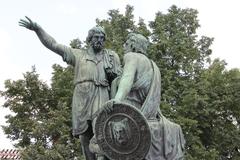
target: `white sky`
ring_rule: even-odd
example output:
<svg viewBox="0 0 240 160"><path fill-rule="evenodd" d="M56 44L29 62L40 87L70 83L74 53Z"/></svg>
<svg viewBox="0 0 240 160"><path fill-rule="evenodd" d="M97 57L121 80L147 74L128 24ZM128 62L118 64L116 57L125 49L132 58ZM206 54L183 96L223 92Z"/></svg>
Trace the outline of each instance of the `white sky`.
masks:
<svg viewBox="0 0 240 160"><path fill-rule="evenodd" d="M23 0L19 1L15 0L0 0L0 76L0 90L4 90L4 80L9 79L15 80L21 78L23 73L31 70L31 66L35 65L38 73L43 80L49 82L52 70L51 66L56 63L66 66L62 61L61 57L58 56L44 47L33 32L18 26L18 22L20 18L24 18L25 15L30 17L34 21L38 22L42 27L60 43L68 45L72 39L79 38L83 41L85 40L88 30L94 26L96 18L107 19L107 12L111 9L118 9L123 13L127 4L133 5L135 9L134 14L137 21L140 16L147 22L153 20L157 11L165 12L170 6L174 4L181 8L193 8L198 10L201 27L198 31L198 35L204 35L215 38L214 42L212 46L213 52L212 57L226 60L228 64L227 68L240 68L239 60L240 56L236 47L239 45L240 29L239 17L240 13L239 7L240 1L236 0L147 0L73 0L43 0L39 1L29 0ZM0 149L7 148L13 148L12 143L8 140L0 129ZM0 126L5 124L4 116L10 112L0 107ZM0 98L0 104L1 106L4 100Z"/></svg>

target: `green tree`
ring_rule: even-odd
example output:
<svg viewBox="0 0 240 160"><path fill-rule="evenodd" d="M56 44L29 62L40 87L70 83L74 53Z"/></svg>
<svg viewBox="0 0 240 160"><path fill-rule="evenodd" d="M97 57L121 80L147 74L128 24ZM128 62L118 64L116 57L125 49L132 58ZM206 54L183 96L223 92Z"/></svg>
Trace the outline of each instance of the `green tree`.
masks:
<svg viewBox="0 0 240 160"><path fill-rule="evenodd" d="M24 74L24 78L16 81L6 80L5 85L5 91L1 92L1 96L5 96L6 100L3 107L9 108L14 114L6 116L7 120L8 126L3 126L4 131L11 140L17 140L16 147L20 149L22 154L22 159L31 159L48 160L53 159L57 160L62 159L82 159L80 143L79 139L71 136L71 100L73 88L73 68L71 67L64 68L58 65L53 65L53 74L51 86L50 88L44 81L39 80L39 76L36 72L35 67L33 67L32 71ZM80 45L77 39L76 47Z"/></svg>
<svg viewBox="0 0 240 160"><path fill-rule="evenodd" d="M132 6L127 6L126 9L125 14L120 14L118 10L112 10L108 12L110 17L106 20L97 20L98 24L103 26L107 29L108 41L107 45L118 51L122 56L122 45L126 39L127 34L130 32L136 32L145 35L151 42L149 49L149 55L158 65L161 71L162 79L162 98L161 108L164 114L169 118L178 123L182 126L187 141L186 150L186 159L220 159L218 158L226 159L230 154L225 154L222 150L227 150L225 145L219 145L225 143L223 139L219 139L219 144L216 140L210 141L209 134L215 128L211 127L206 128L211 122L211 114L207 114L208 110L214 110L217 114L218 108L213 108L207 100L212 92L208 85L209 83L204 75L212 69L209 65L213 65L209 56L211 55L212 51L210 47L214 39L206 36L199 37L196 33L197 30L200 26L197 16L197 10L191 9L181 9L175 6L169 8L168 13L164 14L160 12L157 13L154 21L149 23L149 29L142 19L140 19L137 25L134 21L134 18L132 14L133 10ZM233 120L230 124L234 130L231 134L239 135L238 125L233 125ZM233 147L234 153L236 156L239 152L237 147ZM227 125L227 123L223 122L222 126ZM225 132L230 132L226 127ZM230 145L229 141L225 140L227 144ZM235 105L239 104L234 100ZM209 95L204 93L208 91ZM227 115L231 117L233 115L229 114ZM214 102L213 98L211 102Z"/></svg>
<svg viewBox="0 0 240 160"><path fill-rule="evenodd" d="M160 68L162 77L162 100L160 108L165 116L175 122L181 125L186 139L186 160L197 160L202 159L207 160L222 159L227 159L236 160L240 158L240 128L239 130L240 116L239 104L240 98L240 73L239 69L226 70L226 62L218 60L211 61L210 57L212 50L210 49L213 39L206 36L199 37L196 32L200 25L197 18L198 12L193 9L181 9L175 6L170 7L167 13L158 12L152 22L147 25L141 17L138 22L134 22L133 7L128 5L123 15L117 10L111 10L108 12L109 18L101 20L97 18L96 23L104 27L107 35L106 47L114 50L122 56L123 52L122 46L127 37L128 33L133 32L141 33L149 39L151 43L148 51L150 58L154 60ZM18 140L17 146L23 148L23 157L26 159L72 159L76 157L80 158L80 153L79 140L75 139L70 136L71 131L71 99L73 87L73 69L70 67L64 68L58 65L53 65L53 72L52 83L50 87L43 82L39 80L35 69L24 74L24 79L13 81L7 80L5 83L5 91L0 94L6 98L4 106L11 109L15 114L7 116L7 122L10 124L3 129L10 139L14 140ZM74 39L71 43L72 48L81 48L83 43L78 39Z"/></svg>
<svg viewBox="0 0 240 160"><path fill-rule="evenodd" d="M133 6L127 5L125 11L124 15L120 13L119 10L111 10L108 12L109 18L107 19L102 20L98 19L96 21L97 24L104 27L107 37L106 43L105 45L106 47L116 51L119 55L121 59L123 55L123 45L126 40L127 36L130 32L134 32L142 34L147 37L150 35L150 31L147 28L147 26L142 18L139 18L139 21L137 25L135 24L133 12L134 10Z"/></svg>
<svg viewBox="0 0 240 160"><path fill-rule="evenodd" d="M215 150L207 150L202 142L200 138L201 130L198 126L202 123L192 115L201 115L197 107L194 107L195 103L199 100L198 91L196 84L196 82L201 81L199 77L209 59L211 52L210 46L213 40L212 38L204 37L198 38L196 31L200 25L199 24L197 17L198 12L193 9L181 9L173 6L169 8L168 13L164 14L160 12L157 13L154 21L150 22L150 27L152 30L151 38L152 42L150 49L150 56L157 63L161 70L162 80L162 99L161 108L164 115L181 125L183 129L187 143L186 148L186 159L216 159L217 153Z"/></svg>
<svg viewBox="0 0 240 160"><path fill-rule="evenodd" d="M197 120L203 124L199 126L202 132L200 136L202 142L207 149L213 148L219 152L219 159L240 159L240 146L239 148L240 141L239 118L240 113L239 108L240 77L240 73L239 69L232 69L228 71L225 67L226 63L217 59L210 65L208 69L203 72L201 76L202 81L199 85L199 96L201 97L201 101L199 101L197 107L201 108L201 115L200 113L197 118Z"/></svg>

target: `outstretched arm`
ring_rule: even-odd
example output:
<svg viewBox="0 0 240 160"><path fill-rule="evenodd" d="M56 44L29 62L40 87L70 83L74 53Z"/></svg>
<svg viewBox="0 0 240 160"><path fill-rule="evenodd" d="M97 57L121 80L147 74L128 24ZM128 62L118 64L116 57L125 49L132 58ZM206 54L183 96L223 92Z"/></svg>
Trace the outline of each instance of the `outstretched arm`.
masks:
<svg viewBox="0 0 240 160"><path fill-rule="evenodd" d="M63 57L67 49L70 50L70 47L65 46L57 43L53 37L52 37L43 30L40 25L39 25L35 22L34 22L29 18L26 15L26 19L28 20L20 19L19 24L21 26L33 31L35 31L43 45L54 52Z"/></svg>
<svg viewBox="0 0 240 160"><path fill-rule="evenodd" d="M133 53L129 53L124 56L124 64L123 73L119 83L118 90L114 99L117 100L121 101L126 98L126 97L130 91L133 85L134 80L137 69L137 60L134 54Z"/></svg>
<svg viewBox="0 0 240 160"><path fill-rule="evenodd" d="M116 95L115 96L112 100L109 101L104 104L103 109L105 112L110 113L113 109L114 104L123 101L127 96L131 89L133 85L134 80L136 72L137 72L137 60L134 54L135 53L127 53L124 57L124 66L122 76L121 76L117 91ZM111 87L113 87L112 85Z"/></svg>

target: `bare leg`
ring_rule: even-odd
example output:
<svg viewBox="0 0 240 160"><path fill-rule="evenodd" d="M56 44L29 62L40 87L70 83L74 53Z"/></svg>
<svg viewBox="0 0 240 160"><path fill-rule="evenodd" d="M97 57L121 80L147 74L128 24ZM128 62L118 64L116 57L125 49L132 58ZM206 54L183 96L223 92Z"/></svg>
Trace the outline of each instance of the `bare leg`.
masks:
<svg viewBox="0 0 240 160"><path fill-rule="evenodd" d="M80 139L81 143L82 151L86 160L96 160L96 157L94 153L90 152L89 147L90 140L93 136L92 128L90 127L89 126L88 130L81 135L80 134Z"/></svg>

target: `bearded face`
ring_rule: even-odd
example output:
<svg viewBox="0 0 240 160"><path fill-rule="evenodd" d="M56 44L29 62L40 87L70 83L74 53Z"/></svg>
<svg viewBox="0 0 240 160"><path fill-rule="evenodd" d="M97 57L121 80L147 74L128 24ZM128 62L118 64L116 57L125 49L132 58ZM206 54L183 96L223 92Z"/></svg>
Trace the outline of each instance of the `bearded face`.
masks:
<svg viewBox="0 0 240 160"><path fill-rule="evenodd" d="M104 48L104 44L105 38L104 34L100 33L95 33L92 38L91 41L91 45L93 48L95 52L99 52L100 51Z"/></svg>

